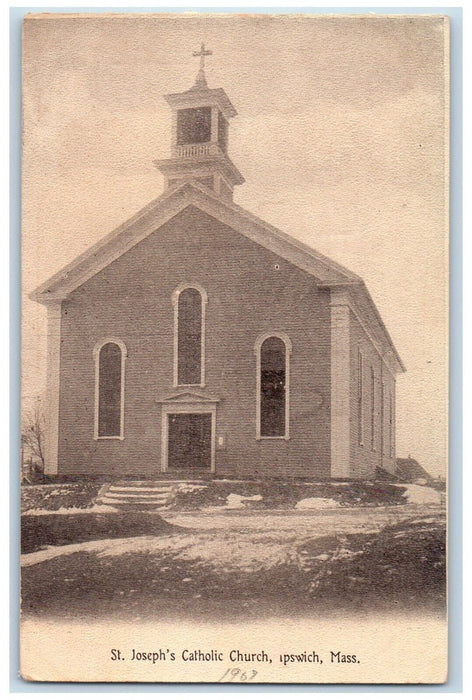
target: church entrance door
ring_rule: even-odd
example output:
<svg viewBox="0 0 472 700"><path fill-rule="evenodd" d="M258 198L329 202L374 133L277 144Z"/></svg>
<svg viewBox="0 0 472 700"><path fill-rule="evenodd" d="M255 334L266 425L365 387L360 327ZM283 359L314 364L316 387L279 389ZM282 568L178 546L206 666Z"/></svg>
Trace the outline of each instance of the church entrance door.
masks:
<svg viewBox="0 0 472 700"><path fill-rule="evenodd" d="M203 472L210 472L212 464L212 413L184 413L167 413L168 423L168 471Z"/></svg>

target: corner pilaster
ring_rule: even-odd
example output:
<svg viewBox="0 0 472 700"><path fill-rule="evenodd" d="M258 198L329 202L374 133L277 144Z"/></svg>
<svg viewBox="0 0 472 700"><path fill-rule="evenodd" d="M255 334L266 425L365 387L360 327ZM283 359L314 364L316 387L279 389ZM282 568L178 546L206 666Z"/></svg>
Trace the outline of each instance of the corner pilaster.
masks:
<svg viewBox="0 0 472 700"><path fill-rule="evenodd" d="M331 310L331 478L349 478L350 474L350 318L349 293L344 289L335 288L331 290L330 306Z"/></svg>
<svg viewBox="0 0 472 700"><path fill-rule="evenodd" d="M45 464L45 473L50 474L58 474L59 409L60 352L61 334L61 301L47 304L47 370L46 403L45 411L46 421Z"/></svg>

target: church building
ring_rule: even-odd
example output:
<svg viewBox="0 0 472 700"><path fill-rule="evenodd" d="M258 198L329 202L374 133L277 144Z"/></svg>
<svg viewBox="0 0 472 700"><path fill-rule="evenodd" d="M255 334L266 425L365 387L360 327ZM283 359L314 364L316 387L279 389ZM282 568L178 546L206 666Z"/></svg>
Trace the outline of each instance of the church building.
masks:
<svg viewBox="0 0 472 700"><path fill-rule="evenodd" d="M372 479L378 466L393 473L395 461L395 375L405 369L362 278L296 239L261 220L233 202L233 190L245 180L228 155L229 122L237 113L223 88L208 88L204 70L205 50L202 46L196 83L189 90L164 96L172 112L172 157L155 162L165 179L164 193L34 291L30 297L48 308L46 473L113 479L243 478Z"/></svg>

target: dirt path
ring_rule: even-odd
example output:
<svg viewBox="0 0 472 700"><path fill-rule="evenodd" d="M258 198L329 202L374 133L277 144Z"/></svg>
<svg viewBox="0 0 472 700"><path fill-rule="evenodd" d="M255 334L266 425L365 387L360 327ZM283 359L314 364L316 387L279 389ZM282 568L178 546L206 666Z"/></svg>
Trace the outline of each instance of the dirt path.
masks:
<svg viewBox="0 0 472 700"><path fill-rule="evenodd" d="M443 606L445 590L445 514L439 507L389 507L375 508L339 508L314 512L209 512L165 513L166 520L157 532L155 519L146 527L146 514L135 522L135 537L123 537L121 526L107 538L87 540L82 531L79 541L44 548L22 555L22 589L24 613L72 617L119 615L136 617L175 614L208 615L223 610L235 615L271 610L276 614L310 610L330 606L367 607L372 604L398 607L415 605ZM51 515L38 517L35 524L53 535L56 519L59 529L65 526L64 518ZM104 520L99 527L106 529Z"/></svg>
<svg viewBox="0 0 472 700"><path fill-rule="evenodd" d="M388 524L393 524L403 519L420 515L435 514L444 512L443 506L405 505L396 506L366 507L348 507L328 508L317 510L298 511L294 510L234 511L217 508L200 511L176 512L170 511L162 514L166 521L175 525L200 531L210 530L232 532L255 532L260 531L277 533L282 537L292 532L302 536L323 536L340 532L360 532L375 531Z"/></svg>
<svg viewBox="0 0 472 700"><path fill-rule="evenodd" d="M208 561L227 570L233 563L238 568L253 568L258 565L273 566L291 559L290 554L307 539L333 537L341 533L346 534L378 532L384 526L394 524L408 517L427 514L434 515L441 511L439 507L388 506L368 508L364 507L336 508L305 512L289 511L229 511L214 509L204 512L163 512L164 523L156 514L135 514L115 523L116 513L108 516L92 514L71 515L69 524L67 516L50 514L32 517L28 526L37 542L32 542L36 551L26 551L21 558L21 567L28 567L57 558L85 552L102 557L114 557L126 554L150 553L154 555L173 556L178 559ZM107 528L112 534L112 538L107 536ZM129 537L123 536L128 528ZM101 521L97 525L97 516Z"/></svg>

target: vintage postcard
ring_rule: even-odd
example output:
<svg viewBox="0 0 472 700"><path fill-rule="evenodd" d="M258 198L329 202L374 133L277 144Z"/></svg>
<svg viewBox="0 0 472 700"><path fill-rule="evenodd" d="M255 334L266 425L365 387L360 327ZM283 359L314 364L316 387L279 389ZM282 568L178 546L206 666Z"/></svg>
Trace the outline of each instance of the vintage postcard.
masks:
<svg viewBox="0 0 472 700"><path fill-rule="evenodd" d="M448 395L448 18L440 15L72 14L27 14L23 27L21 594L21 674L26 680L245 683L444 683L447 678L446 515Z"/></svg>

